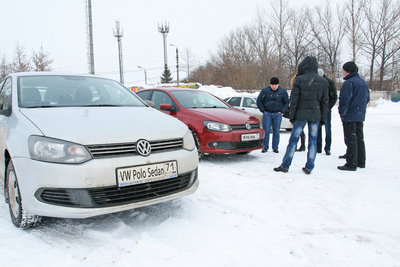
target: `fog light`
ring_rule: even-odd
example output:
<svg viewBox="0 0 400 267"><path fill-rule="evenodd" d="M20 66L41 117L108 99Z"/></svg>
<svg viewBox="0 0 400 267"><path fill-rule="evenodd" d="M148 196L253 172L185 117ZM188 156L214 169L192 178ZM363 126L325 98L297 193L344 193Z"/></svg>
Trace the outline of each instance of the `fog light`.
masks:
<svg viewBox="0 0 400 267"><path fill-rule="evenodd" d="M215 148L218 146L218 142L212 142L212 146Z"/></svg>

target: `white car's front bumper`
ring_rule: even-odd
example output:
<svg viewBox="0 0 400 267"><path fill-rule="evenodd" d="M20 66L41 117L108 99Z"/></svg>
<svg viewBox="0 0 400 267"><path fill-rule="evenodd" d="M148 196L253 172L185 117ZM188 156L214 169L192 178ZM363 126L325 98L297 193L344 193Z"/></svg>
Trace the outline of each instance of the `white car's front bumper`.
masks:
<svg viewBox="0 0 400 267"><path fill-rule="evenodd" d="M198 156L196 150L190 151L182 150L159 153L155 153L147 157L136 156L94 159L79 165L69 164L58 164L42 162L20 157L12 158L19 183L24 209L29 213L42 216L70 218L84 218L121 211L158 203L190 194L196 191L199 184L197 177ZM140 184L140 193L147 193L145 197L138 197L135 186L117 187L116 169L122 167L150 164L176 160L178 168L178 177L164 180L167 184L157 185L158 187L169 186L170 190L158 189L154 191L148 183ZM117 200L121 194L121 200ZM43 196L44 191L47 197ZM112 197L113 201L109 201Z"/></svg>

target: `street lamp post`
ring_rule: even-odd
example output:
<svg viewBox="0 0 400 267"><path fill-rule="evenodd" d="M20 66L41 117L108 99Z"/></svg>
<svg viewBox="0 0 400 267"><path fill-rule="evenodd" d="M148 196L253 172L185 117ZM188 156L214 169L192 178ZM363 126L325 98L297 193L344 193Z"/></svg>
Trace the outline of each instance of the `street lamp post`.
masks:
<svg viewBox="0 0 400 267"><path fill-rule="evenodd" d="M144 71L145 79L145 83L147 86L147 73L146 69L140 66L136 66L139 68L143 69Z"/></svg>
<svg viewBox="0 0 400 267"><path fill-rule="evenodd" d="M177 66L176 64L177 72L177 85L179 88L179 58L178 47L176 45L172 44L170 44L170 46L174 46L176 49L176 62Z"/></svg>

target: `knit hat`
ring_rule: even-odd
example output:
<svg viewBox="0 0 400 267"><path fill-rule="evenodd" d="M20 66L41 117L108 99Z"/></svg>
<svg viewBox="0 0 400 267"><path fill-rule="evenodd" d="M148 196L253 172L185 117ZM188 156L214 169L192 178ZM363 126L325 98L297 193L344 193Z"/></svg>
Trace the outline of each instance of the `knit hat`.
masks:
<svg viewBox="0 0 400 267"><path fill-rule="evenodd" d="M272 77L270 81L270 84L274 85L275 84L279 84L279 78L275 77Z"/></svg>
<svg viewBox="0 0 400 267"><path fill-rule="evenodd" d="M356 64L354 63L356 62L350 61L344 64L342 68L344 68L342 69L349 73L358 72L358 68Z"/></svg>
<svg viewBox="0 0 400 267"><path fill-rule="evenodd" d="M324 70L320 68L318 68L318 73L322 78L324 75Z"/></svg>

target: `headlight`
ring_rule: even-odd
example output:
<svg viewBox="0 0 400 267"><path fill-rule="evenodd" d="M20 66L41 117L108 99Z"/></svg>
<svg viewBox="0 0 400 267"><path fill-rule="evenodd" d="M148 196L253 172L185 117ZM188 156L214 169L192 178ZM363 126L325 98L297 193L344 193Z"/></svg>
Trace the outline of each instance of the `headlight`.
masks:
<svg viewBox="0 0 400 267"><path fill-rule="evenodd" d="M190 151L194 150L196 147L193 136L190 130L188 130L188 131L184 137L183 140L183 148Z"/></svg>
<svg viewBox="0 0 400 267"><path fill-rule="evenodd" d="M31 159L48 162L58 163L77 164L85 162L93 158L92 157L84 146L77 144L61 140L39 136L30 136L28 141L28 145Z"/></svg>
<svg viewBox="0 0 400 267"><path fill-rule="evenodd" d="M228 132L232 130L230 126L230 125L222 123L210 121L204 121L203 123L206 128L207 129L213 131Z"/></svg>

